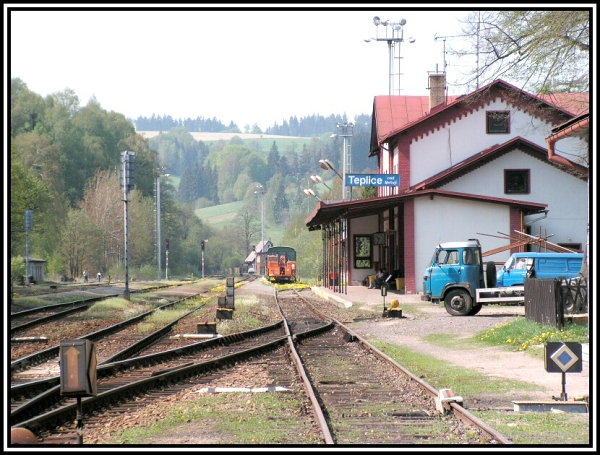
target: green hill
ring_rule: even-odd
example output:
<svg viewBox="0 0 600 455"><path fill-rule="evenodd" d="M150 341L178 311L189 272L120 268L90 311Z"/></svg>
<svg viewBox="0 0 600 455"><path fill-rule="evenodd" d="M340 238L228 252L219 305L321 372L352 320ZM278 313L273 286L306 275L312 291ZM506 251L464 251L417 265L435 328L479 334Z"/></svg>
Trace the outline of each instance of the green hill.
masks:
<svg viewBox="0 0 600 455"><path fill-rule="evenodd" d="M237 201L235 202L227 203L195 210L194 213L205 223L216 229L220 229L233 224L238 212L244 205L244 201ZM280 245L285 232L285 226L272 226L265 219L265 240L270 240L276 245Z"/></svg>

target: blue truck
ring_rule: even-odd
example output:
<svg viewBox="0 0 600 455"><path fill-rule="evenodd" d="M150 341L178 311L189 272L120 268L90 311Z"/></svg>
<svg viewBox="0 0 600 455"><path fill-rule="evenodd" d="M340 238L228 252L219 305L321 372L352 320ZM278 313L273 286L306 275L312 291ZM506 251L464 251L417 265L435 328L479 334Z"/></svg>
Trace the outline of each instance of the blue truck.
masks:
<svg viewBox="0 0 600 455"><path fill-rule="evenodd" d="M540 278L571 278L579 274L584 256L579 253L552 254L540 253L515 253L507 262L501 271L497 272L494 260L484 264L481 246L478 239L471 239L467 241L442 243L437 246L429 264L426 268L423 277L423 299L438 305L443 300L446 311L453 316L476 315L481 309L483 304L494 303L523 303L525 298L524 293L524 280L526 276ZM521 255L525 261L525 269L521 279L509 283L508 275L513 275L512 269L507 273L506 266L520 261ZM562 262L557 260L549 261L550 256L561 258Z"/></svg>
<svg viewBox="0 0 600 455"><path fill-rule="evenodd" d="M548 278L553 279L557 278L566 279L571 279L579 277L582 268L583 260L583 253L559 253L551 252L547 253L535 252L523 252L513 254L497 273L496 280L496 286L519 286L524 284L525 278L529 277L533 277L541 279Z"/></svg>

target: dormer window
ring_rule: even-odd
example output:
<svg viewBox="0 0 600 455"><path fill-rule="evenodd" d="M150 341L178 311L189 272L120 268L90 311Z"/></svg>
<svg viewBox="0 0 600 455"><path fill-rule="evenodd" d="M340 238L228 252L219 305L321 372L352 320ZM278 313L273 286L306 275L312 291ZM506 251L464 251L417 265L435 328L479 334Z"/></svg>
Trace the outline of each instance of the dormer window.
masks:
<svg viewBox="0 0 600 455"><path fill-rule="evenodd" d="M510 133L510 111L487 111L486 114L486 130L487 134L506 134Z"/></svg>

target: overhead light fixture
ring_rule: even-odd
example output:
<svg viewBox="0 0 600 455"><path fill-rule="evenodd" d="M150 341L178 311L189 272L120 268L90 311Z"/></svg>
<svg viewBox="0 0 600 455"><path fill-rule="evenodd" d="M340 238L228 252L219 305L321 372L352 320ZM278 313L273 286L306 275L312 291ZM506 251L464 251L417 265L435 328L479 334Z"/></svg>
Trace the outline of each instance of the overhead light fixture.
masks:
<svg viewBox="0 0 600 455"><path fill-rule="evenodd" d="M400 22L400 25L403 26L406 24L406 21L403 17Z"/></svg>

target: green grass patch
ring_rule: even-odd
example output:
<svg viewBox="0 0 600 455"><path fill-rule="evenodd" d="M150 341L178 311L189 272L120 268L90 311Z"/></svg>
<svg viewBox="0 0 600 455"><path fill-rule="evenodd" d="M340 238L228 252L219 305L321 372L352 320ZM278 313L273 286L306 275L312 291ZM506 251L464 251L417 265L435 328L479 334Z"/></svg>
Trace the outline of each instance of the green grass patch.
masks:
<svg viewBox="0 0 600 455"><path fill-rule="evenodd" d="M198 209L194 211L197 217L208 223L213 227L217 229L221 229L230 225L235 219L239 211L244 205L244 201L236 201L234 202ZM265 240L271 240L274 245L280 245L282 239L285 233L285 226L280 224L272 225L265 219Z"/></svg>
<svg viewBox="0 0 600 455"><path fill-rule="evenodd" d="M567 413L533 412L508 413L499 411L470 411L475 415L487 423L516 444L568 445L590 444L589 414Z"/></svg>
<svg viewBox="0 0 600 455"><path fill-rule="evenodd" d="M498 346L510 351L525 351L534 358L543 359L544 355L544 342L551 341L589 343L589 330L587 325L583 326L569 323L561 330L552 327L539 324L524 317L518 317L500 324L495 327L479 332L475 336L466 338L456 334L432 334L423 336L423 340L429 343L453 349L476 349L482 346Z"/></svg>
<svg viewBox="0 0 600 455"><path fill-rule="evenodd" d="M217 325L217 330L219 334L224 335L250 330L264 326L274 315L273 310L266 306L261 306L257 296L250 295L235 297L235 307L233 319L228 319L218 320Z"/></svg>
<svg viewBox="0 0 600 455"><path fill-rule="evenodd" d="M138 333L143 334L152 332L163 326L168 324L183 316L190 311L188 309L178 309L169 308L165 309L160 309L155 311L146 318L142 323L138 324L135 331Z"/></svg>
<svg viewBox="0 0 600 455"><path fill-rule="evenodd" d="M194 210L197 217L210 223L210 225L216 228L221 228L230 223L235 219L239 210L244 206L244 202L242 201L233 202Z"/></svg>
<svg viewBox="0 0 600 455"><path fill-rule="evenodd" d="M83 314L83 318L96 319L102 319L117 318L123 320L128 319L142 313L150 310L149 308L136 304L132 301L117 297L104 300L95 303L87 310Z"/></svg>
<svg viewBox="0 0 600 455"><path fill-rule="evenodd" d="M456 395L473 395L487 393L492 389L496 393L507 393L514 390L527 391L540 391L544 389L537 385L520 381L504 379L491 378L470 369L456 366L450 363L431 356L416 352L398 345L377 341L371 341L372 344L402 365L414 374L437 389L444 388L451 388Z"/></svg>
<svg viewBox="0 0 600 455"><path fill-rule="evenodd" d="M97 297L90 297L88 292L79 294L74 292L72 292L67 295L63 294L49 294L42 296L33 296L12 298L14 303L27 309L30 308L37 308L55 304L66 303L83 300L95 299Z"/></svg>
<svg viewBox="0 0 600 455"><path fill-rule="evenodd" d="M110 443L133 444L153 438L169 437L169 435L177 433L177 428L197 424L201 427L198 431L200 435L204 433L214 436L216 432L225 435L225 442L243 444L318 444L323 442L311 438L310 424L301 411L302 407L293 394L283 393L222 393L220 394L199 394L196 400L173 406L165 417L147 426L140 426L128 429L118 435L114 435Z"/></svg>
<svg viewBox="0 0 600 455"><path fill-rule="evenodd" d="M567 323L563 329L556 329L555 327L539 324L524 317L520 317L510 322L507 322L484 332L478 336L479 340L488 345L502 346L514 351L526 351L529 347L542 345L546 342L568 342L589 343L589 330L587 325L579 325Z"/></svg>

